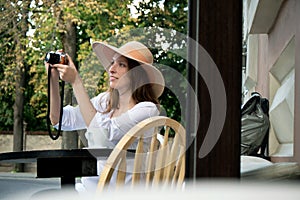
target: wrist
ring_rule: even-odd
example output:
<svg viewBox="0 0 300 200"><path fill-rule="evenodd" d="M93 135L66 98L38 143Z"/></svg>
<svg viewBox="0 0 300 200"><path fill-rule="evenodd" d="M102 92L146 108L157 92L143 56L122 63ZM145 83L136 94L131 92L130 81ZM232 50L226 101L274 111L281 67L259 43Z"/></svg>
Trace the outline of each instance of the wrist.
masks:
<svg viewBox="0 0 300 200"><path fill-rule="evenodd" d="M71 83L72 87L76 87L76 86L81 84L82 82L80 77L78 73L75 77L73 82Z"/></svg>

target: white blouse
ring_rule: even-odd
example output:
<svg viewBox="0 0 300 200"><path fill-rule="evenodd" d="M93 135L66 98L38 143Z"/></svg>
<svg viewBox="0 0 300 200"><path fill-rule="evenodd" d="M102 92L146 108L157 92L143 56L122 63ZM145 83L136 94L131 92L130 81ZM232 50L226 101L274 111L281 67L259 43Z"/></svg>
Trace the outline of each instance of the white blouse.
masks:
<svg viewBox="0 0 300 200"><path fill-rule="evenodd" d="M108 144L104 145L104 146L112 148L115 146L122 137L125 134L135 125L145 119L155 116L159 115L159 111L157 107L154 103L150 102L141 102L137 104L132 108L126 112L117 117L111 117L112 111L108 113L101 113L107 109L107 100L109 96L107 92L104 92L95 97L90 100L97 111L88 128L87 127L80 111L79 106L74 107L68 105L63 108L62 130L67 131L74 130L87 129L86 137L89 143L89 147L93 146L94 148L97 144L97 141L94 141L95 137L94 138L95 134L101 132L101 137L106 137ZM100 146L98 147L103 147L100 142ZM55 126L57 129L58 125Z"/></svg>

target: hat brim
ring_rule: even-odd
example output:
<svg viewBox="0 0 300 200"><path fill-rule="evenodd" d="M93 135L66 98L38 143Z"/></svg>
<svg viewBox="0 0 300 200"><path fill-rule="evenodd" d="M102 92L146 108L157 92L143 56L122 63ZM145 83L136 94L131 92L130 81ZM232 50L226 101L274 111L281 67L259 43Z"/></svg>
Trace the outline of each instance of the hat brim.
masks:
<svg viewBox="0 0 300 200"><path fill-rule="evenodd" d="M163 93L165 84L164 78L162 74L157 68L152 65L148 63L146 63L138 59L128 56L123 52L118 49L118 48L102 42L94 42L92 45L93 50L95 53L97 57L107 72L113 59L113 56L117 53L131 59L135 60L141 64L140 66L144 69L147 74L149 79L149 83L153 84L152 85L153 90L154 94L157 98Z"/></svg>

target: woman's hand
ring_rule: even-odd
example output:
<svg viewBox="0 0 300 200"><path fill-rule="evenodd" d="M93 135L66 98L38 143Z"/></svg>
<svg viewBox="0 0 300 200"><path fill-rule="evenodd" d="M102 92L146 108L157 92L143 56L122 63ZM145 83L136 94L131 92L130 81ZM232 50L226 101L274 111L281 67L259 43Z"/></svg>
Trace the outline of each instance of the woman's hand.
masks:
<svg viewBox="0 0 300 200"><path fill-rule="evenodd" d="M68 55L66 55L68 60L68 64L67 65L63 64L54 64L52 67L56 69L58 71L59 75L60 78L65 81L69 83L73 84L78 77L78 72L70 56Z"/></svg>
<svg viewBox="0 0 300 200"><path fill-rule="evenodd" d="M59 73L56 68L51 67L51 78L54 80L58 80L59 78ZM46 71L48 76L49 74L48 73L49 71L48 70L50 66L50 64L46 62L44 62Z"/></svg>

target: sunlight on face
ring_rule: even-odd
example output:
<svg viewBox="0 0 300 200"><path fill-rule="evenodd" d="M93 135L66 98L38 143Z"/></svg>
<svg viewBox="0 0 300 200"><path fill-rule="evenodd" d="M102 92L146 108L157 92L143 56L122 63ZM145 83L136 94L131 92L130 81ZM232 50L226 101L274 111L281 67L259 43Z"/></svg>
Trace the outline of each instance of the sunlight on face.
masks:
<svg viewBox="0 0 300 200"><path fill-rule="evenodd" d="M114 88L120 90L118 91L126 90L129 88L130 84L130 80L127 73L129 70L128 62L127 58L119 54L115 54L112 61L111 65L109 68L109 83L111 88Z"/></svg>

